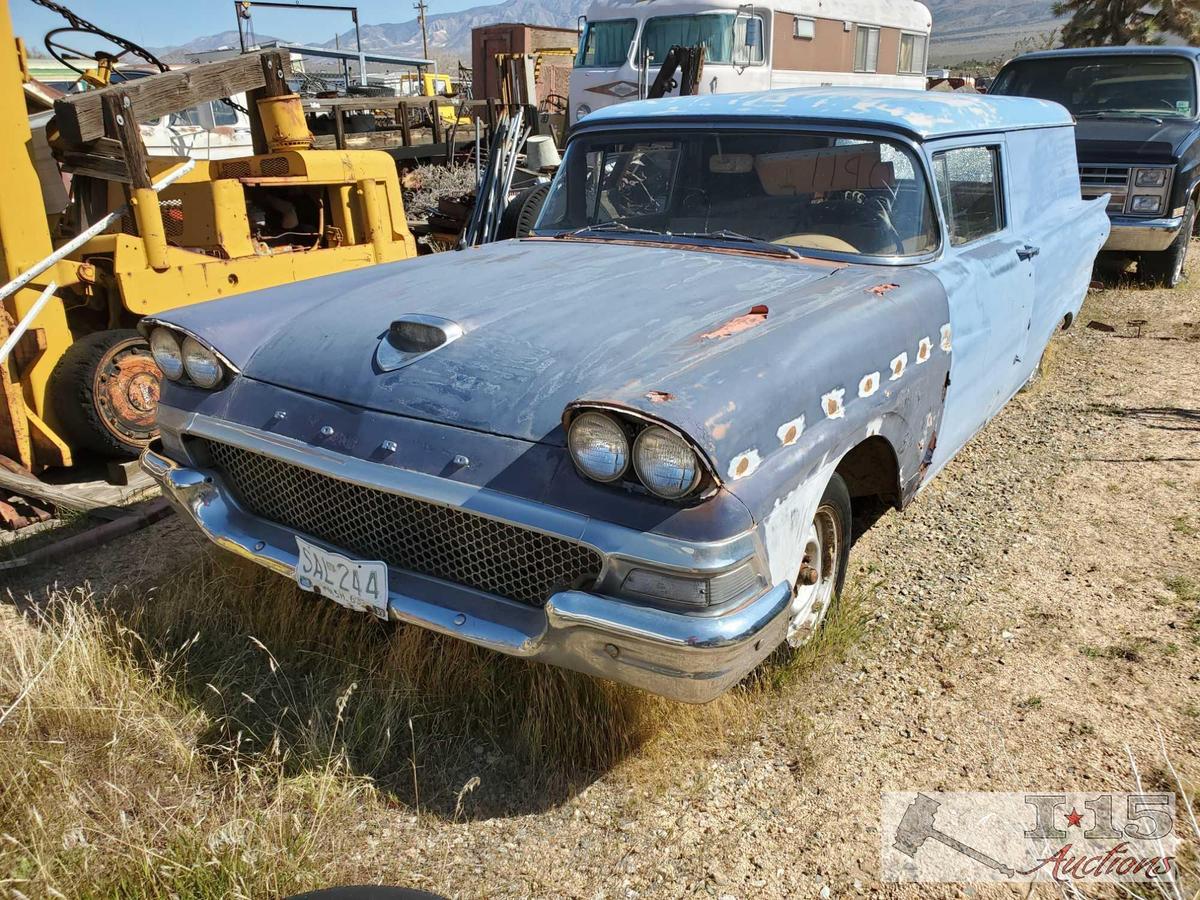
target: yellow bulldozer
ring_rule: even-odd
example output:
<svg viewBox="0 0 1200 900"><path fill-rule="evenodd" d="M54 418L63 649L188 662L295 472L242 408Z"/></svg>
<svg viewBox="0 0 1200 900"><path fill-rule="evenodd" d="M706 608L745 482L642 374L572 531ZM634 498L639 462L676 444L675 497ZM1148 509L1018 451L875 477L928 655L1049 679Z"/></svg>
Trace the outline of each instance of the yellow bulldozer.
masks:
<svg viewBox="0 0 1200 900"><path fill-rule="evenodd" d="M65 95L57 100L47 134L54 160L39 152L27 115L23 84L28 78L22 45L15 38L7 5L0 4L0 177L0 250L5 284L0 290L0 453L31 472L72 464L89 453L112 457L133 456L155 436L155 411L162 377L134 326L143 315L312 277L416 256L416 244L408 228L394 160L383 151L313 150L300 99L288 88L282 55L268 51ZM209 161L147 156L136 123L246 91L255 139L253 156ZM70 204L63 211L45 208L43 185L66 174L71 177Z"/></svg>

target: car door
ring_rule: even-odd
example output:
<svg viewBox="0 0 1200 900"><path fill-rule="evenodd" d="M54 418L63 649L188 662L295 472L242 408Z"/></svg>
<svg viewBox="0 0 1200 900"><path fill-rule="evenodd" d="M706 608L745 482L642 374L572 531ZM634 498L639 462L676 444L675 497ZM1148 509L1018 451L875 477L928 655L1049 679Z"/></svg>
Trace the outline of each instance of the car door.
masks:
<svg viewBox="0 0 1200 900"><path fill-rule="evenodd" d="M1011 225L1006 194L1005 140L1001 134L931 145L930 154L935 186L946 227L946 251L932 266L947 289L950 326L934 339L953 352L934 464L937 469L975 434L1023 384L1028 374L1025 357L1035 290L1033 259L1038 251Z"/></svg>

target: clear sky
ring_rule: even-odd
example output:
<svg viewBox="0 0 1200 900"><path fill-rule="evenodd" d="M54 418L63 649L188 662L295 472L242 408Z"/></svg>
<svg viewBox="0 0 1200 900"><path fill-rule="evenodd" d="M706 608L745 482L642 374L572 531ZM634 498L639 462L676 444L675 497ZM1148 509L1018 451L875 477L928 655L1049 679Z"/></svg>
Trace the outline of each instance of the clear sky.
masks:
<svg viewBox="0 0 1200 900"><path fill-rule="evenodd" d="M56 0L78 15L111 32L150 47L178 45L200 36L236 30L233 0ZM325 41L352 28L349 13L260 9L252 17L256 33L302 42ZM61 16L28 0L0 0L9 4L16 32L32 48L41 49L44 32L68 24ZM333 5L357 5L361 24L410 21L416 16L412 0L324 0ZM499 0L427 0L429 15L494 3ZM68 44L80 50L90 49L63 38Z"/></svg>

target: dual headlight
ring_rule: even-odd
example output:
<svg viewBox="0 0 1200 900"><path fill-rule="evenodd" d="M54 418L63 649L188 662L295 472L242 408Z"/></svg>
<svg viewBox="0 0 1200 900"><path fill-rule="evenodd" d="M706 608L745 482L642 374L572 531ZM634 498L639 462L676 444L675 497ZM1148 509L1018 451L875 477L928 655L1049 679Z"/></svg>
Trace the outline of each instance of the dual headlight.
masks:
<svg viewBox="0 0 1200 900"><path fill-rule="evenodd" d="M1169 171L1165 168L1142 168L1135 170L1134 183L1135 187L1143 188L1159 188L1166 185Z"/></svg>
<svg viewBox="0 0 1200 900"><path fill-rule="evenodd" d="M615 417L602 412L588 411L576 416L569 427L568 446L573 460L583 475L600 482L612 482L623 478L631 465L641 483L654 494L665 499L680 499L692 492L700 482L702 471L697 454L683 438L658 425L648 425L635 434L631 442L630 430Z"/></svg>
<svg viewBox="0 0 1200 900"><path fill-rule="evenodd" d="M167 379L178 382L186 378L196 386L205 389L213 389L221 383L226 374L226 368L216 354L193 337L180 335L172 329L159 326L151 332L149 340L153 358Z"/></svg>

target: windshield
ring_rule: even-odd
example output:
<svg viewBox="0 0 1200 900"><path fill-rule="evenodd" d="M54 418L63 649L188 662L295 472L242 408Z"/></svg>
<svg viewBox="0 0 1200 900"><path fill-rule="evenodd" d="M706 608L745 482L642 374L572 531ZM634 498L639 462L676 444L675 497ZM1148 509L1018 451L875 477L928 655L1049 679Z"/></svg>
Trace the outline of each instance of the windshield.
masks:
<svg viewBox="0 0 1200 900"><path fill-rule="evenodd" d="M758 249L769 251L801 250L870 256L914 256L936 250L938 233L923 172L910 150L898 142L840 134L720 130L616 135L582 135L570 143L535 229L535 234L605 240L667 240L678 243L726 243L753 250L751 242L764 242Z"/></svg>
<svg viewBox="0 0 1200 900"><path fill-rule="evenodd" d="M733 62L733 51L735 36L735 13L731 13L653 17L647 20L641 40L641 50L648 50L652 61L663 61L672 46L690 46L705 45L705 63L728 64ZM745 17L736 22L745 44Z"/></svg>
<svg viewBox="0 0 1200 900"><path fill-rule="evenodd" d="M595 67L600 68L619 67L626 62L637 26L637 21L632 19L605 21L591 21L587 22L575 64L577 68Z"/></svg>
<svg viewBox="0 0 1200 900"><path fill-rule="evenodd" d="M990 93L1040 98L1060 103L1078 117L1099 116L1139 116L1192 118L1196 113L1196 91L1194 71L1191 61L1180 57L1152 55L1116 56L1067 56L1019 61L1009 66L999 75Z"/></svg>

